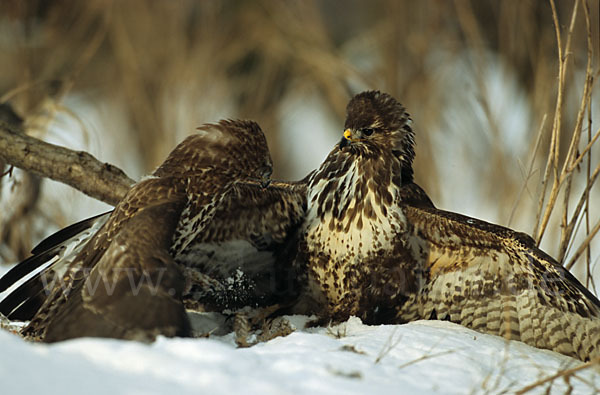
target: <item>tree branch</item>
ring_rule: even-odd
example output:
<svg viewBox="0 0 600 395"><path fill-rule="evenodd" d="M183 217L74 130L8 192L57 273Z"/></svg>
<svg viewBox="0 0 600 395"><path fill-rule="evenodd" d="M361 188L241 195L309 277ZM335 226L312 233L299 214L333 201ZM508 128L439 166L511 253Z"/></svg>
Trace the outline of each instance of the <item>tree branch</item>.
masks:
<svg viewBox="0 0 600 395"><path fill-rule="evenodd" d="M1 104L0 109L0 159L7 164L66 184L94 198L115 206L122 199L135 181L131 179L120 169L110 164L101 162L89 153L82 151L75 151L45 142L26 135L23 131L22 123L7 104Z"/></svg>

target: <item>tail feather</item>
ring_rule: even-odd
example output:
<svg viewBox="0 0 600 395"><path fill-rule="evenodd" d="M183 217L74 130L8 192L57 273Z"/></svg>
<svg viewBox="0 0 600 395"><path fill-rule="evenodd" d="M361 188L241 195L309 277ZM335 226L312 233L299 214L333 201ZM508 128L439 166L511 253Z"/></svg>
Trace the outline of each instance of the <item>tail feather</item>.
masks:
<svg viewBox="0 0 600 395"><path fill-rule="evenodd" d="M480 332L499 336L513 340L518 340L535 347L547 349L585 361L600 357L600 321L596 316L587 317L580 315L572 305L551 304L540 296L537 290L527 289L518 294L497 294L490 297L482 295L478 298L464 298L459 304L456 299L452 305L447 298L435 298L436 293L425 293L415 304L423 303L418 316L409 315L407 311L400 310L398 318L405 322L417 319L447 319Z"/></svg>
<svg viewBox="0 0 600 395"><path fill-rule="evenodd" d="M600 357L600 321L596 319L592 319L581 317L577 314L569 313L566 318L566 322L572 329L572 334L567 334L567 338L572 340L574 345L573 353L583 360L590 360Z"/></svg>
<svg viewBox="0 0 600 395"><path fill-rule="evenodd" d="M19 263L5 274L0 280L0 292L4 292L45 265L47 266L26 280L7 295L0 303L0 312L10 319L19 320L29 320L43 304L54 285L54 280L62 275L71 264L79 252L91 237L106 221L110 215L110 211L84 220L63 229L50 236L37 245L33 250L34 255Z"/></svg>
<svg viewBox="0 0 600 395"><path fill-rule="evenodd" d="M566 355L586 361L600 356L600 319L584 317L571 311L554 306L545 304L535 296L533 291L529 296L519 295L515 306L517 314L521 341L528 344L539 348L548 349Z"/></svg>
<svg viewBox="0 0 600 395"><path fill-rule="evenodd" d="M43 240L30 252L35 255L48 251L62 244L66 241L93 227L94 224L104 217L108 218L112 210L83 220L68 226L54 233Z"/></svg>
<svg viewBox="0 0 600 395"><path fill-rule="evenodd" d="M37 310L41 307L46 296L44 284L41 280L41 275L39 274L29 279L8 295L0 302L0 313L12 320L19 320L21 321L30 320Z"/></svg>
<svg viewBox="0 0 600 395"><path fill-rule="evenodd" d="M478 304L476 300L472 299L466 299L463 307L461 310L461 314L458 320L452 322L461 322L461 324L467 327L473 327L474 312Z"/></svg>
<svg viewBox="0 0 600 395"><path fill-rule="evenodd" d="M34 287L29 291L33 293L22 303L6 317L12 320L24 321L31 320L37 311L40 309L47 297L47 294L44 287L39 282L34 285Z"/></svg>
<svg viewBox="0 0 600 395"><path fill-rule="evenodd" d="M55 249L43 252L32 256L19 263L10 269L4 276L0 278L0 292L3 292L18 282L37 269L50 261L55 255L59 254L60 246Z"/></svg>
<svg viewBox="0 0 600 395"><path fill-rule="evenodd" d="M526 297L516 298L516 311L519 323L520 340L528 344L536 345L536 341L541 335L541 324L537 310L537 306L533 302L533 298Z"/></svg>

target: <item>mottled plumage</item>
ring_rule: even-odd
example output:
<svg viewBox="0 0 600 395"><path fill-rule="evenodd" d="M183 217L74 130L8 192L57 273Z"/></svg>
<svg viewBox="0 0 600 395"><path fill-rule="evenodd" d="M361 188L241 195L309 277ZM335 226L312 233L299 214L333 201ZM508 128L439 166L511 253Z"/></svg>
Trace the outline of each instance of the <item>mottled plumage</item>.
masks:
<svg viewBox="0 0 600 395"><path fill-rule="evenodd" d="M503 227L436 209L424 191L413 182L414 135L409 116L398 102L387 94L370 91L355 96L348 105L344 136L320 167L308 177L308 200L307 215L300 231L298 253L294 263L304 287L303 294L293 310L304 313L314 313L323 320L341 321L354 314L371 324L401 323L418 319L449 320L483 332L502 336L586 360L600 355L600 302L567 271L549 256L538 249L530 237Z"/></svg>
<svg viewBox="0 0 600 395"><path fill-rule="evenodd" d="M63 230L40 244L32 257L18 265L0 280L0 289L5 289L25 274L50 261L48 266L10 294L0 305L0 311L12 319L32 319L24 331L24 335L48 341L84 336L95 336L150 340L158 334L169 336L188 335L190 329L183 303L222 310L269 303L275 289L262 284L276 277L275 256L304 214L304 185L270 181L272 166L264 135L256 123L249 121L223 121L207 125L178 145L154 172L134 186L112 212L84 221Z"/></svg>

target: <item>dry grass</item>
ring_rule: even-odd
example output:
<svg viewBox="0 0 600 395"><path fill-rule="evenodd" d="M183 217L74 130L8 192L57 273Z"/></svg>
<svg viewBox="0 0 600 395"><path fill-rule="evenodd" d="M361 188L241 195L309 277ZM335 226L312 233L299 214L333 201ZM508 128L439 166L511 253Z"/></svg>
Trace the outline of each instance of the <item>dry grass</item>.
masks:
<svg viewBox="0 0 600 395"><path fill-rule="evenodd" d="M288 178L295 164L287 162L284 149L294 143L281 137L281 112L290 97L319 98L325 105L323 111L337 118L337 128L322 132L338 136L343 121L344 107L351 93L367 88L383 89L399 98L411 110L417 131L416 179L442 208L462 211L450 203L453 198L474 194L481 203L470 214L508 224L532 233L542 246L582 276L588 276L598 255L597 237L600 214L597 204L599 191L595 183L600 168L599 130L592 117L597 115L599 59L598 1L428 1L394 0L333 2L329 1L126 1L92 0L83 2L8 0L0 4L0 99L10 101L28 119L49 119L68 110L80 117L66 99L76 96L90 103L118 110L117 115L106 113L100 126L109 137L122 136L128 148L119 154L135 157L145 172L158 164L174 144L201 123L224 117L248 117L257 120L266 130L276 166L276 177ZM497 93L490 84L490 69L501 68L507 87L513 79L522 104L498 112ZM504 120L522 107L529 113L516 141ZM460 189L450 184L442 169L452 167L463 181ZM2 222L6 227L20 219L15 218ZM45 123L33 123L40 134Z"/></svg>
<svg viewBox="0 0 600 395"><path fill-rule="evenodd" d="M527 393L533 390L538 390L542 387L552 384L555 380L562 379L568 384L571 377L582 380L577 374L579 372L588 369L596 369L600 363L600 358L595 359L581 364L575 367L561 370L556 373L540 379L529 385L523 387L516 391L515 394L520 395ZM590 382L588 383L591 391L598 392L598 389L593 387Z"/></svg>

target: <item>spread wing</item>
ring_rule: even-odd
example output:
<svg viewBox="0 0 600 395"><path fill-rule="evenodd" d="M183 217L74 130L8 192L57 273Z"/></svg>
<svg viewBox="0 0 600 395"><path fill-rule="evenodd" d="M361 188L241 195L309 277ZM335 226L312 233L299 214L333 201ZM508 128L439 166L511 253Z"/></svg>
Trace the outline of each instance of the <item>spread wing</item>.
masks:
<svg viewBox="0 0 600 395"><path fill-rule="evenodd" d="M193 291L201 296L216 287L224 298L247 302L249 297L256 297L259 280L270 276L276 253L282 249L304 212L305 205L303 188L283 183L275 183L266 189L272 165L264 135L256 123L249 121L222 121L217 124L202 127L203 132L189 137L177 146L152 176L136 184L110 215L73 226L50 238L34 250L34 257L18 266L4 281L7 286L25 274L48 262L47 266L6 298L0 308L12 318L33 319L23 332L30 336L52 341L77 336L102 336L136 338L151 338L157 333L172 335L187 332L187 319L183 319L182 293L189 297L190 285L184 287L179 270L183 266L187 282L201 287ZM147 277L158 282L161 272L167 276L159 288L143 286L132 291L132 286ZM103 290L96 285L107 280L112 286ZM251 287L239 287L238 276ZM73 245L72 252L68 254L61 252ZM261 293L270 294L273 290L265 288ZM238 289L246 299L238 299ZM92 232L96 222L100 228ZM153 313L146 314L149 305ZM237 278L229 278L233 271Z"/></svg>
<svg viewBox="0 0 600 395"><path fill-rule="evenodd" d="M449 320L476 330L526 342L537 347L550 349L585 360L598 355L600 347L600 302L563 267L535 246L534 241L527 235L479 220L429 207L407 205L402 208L411 227L409 241L416 266L421 269L422 285L420 292L409 299L400 312L400 318L405 321L416 319L436 319Z"/></svg>
<svg viewBox="0 0 600 395"><path fill-rule="evenodd" d="M235 184L215 214L215 219L208 228L202 239L216 242L228 239L237 239L242 237L252 241L259 249L270 243L282 244L303 218L306 210L306 185L300 182L295 183L280 181L274 181L266 188L261 187L257 182L246 181Z"/></svg>
<svg viewBox="0 0 600 395"><path fill-rule="evenodd" d="M111 214L107 222L85 244L61 277L48 278L46 272L42 273L41 279L52 286L48 291L45 301L24 330L25 335L50 341L54 341L76 336L101 336L139 338L141 333L146 333L151 338L155 332L147 333L146 329L153 323L154 331L168 335L172 333L155 314L144 320L132 320L135 311L143 311L154 305L153 310L163 305L179 303L181 315L184 309L176 297L181 294L183 285L180 272L168 254L168 250L174 230L183 206L185 196L176 179L162 178L151 178L136 184ZM158 273L162 273L164 279L171 279L161 282L149 291L149 284L141 285L145 278L155 280ZM185 320L178 313L179 329L185 330ZM139 332L132 333L133 328L120 328L127 321ZM169 290L173 290L171 295L166 294ZM164 317L170 317L163 311Z"/></svg>
<svg viewBox="0 0 600 395"><path fill-rule="evenodd" d="M44 337L45 341L50 342L83 336L121 338L149 341L159 334L170 336L184 336L189 334L189 322L181 301L184 280L181 271L168 253L172 233L181 210L179 202L168 202L144 208L125 224L112 240L95 266L74 281L69 296L48 322Z"/></svg>
<svg viewBox="0 0 600 395"><path fill-rule="evenodd" d="M131 232L133 228L156 231L164 229L156 208L143 208L148 202L148 195L154 195L155 204L169 199L164 179L151 179L134 188L144 193L132 192L126 201L113 212L94 217L66 228L49 237L33 250L37 253L13 268L1 281L7 288L23 276L40 267L46 266L5 298L0 304L0 310L11 319L33 320L26 333L39 338L51 322L69 322L86 310L81 310L91 302L109 305L98 295L86 304L83 303L79 278L86 278L104 268L114 261L114 271L123 265L113 257L113 252L121 249L129 251L120 257L125 262L152 262L155 258L141 254L136 257L144 232ZM206 254L207 260L204 272L198 272L197 264L192 265L187 275L193 279L200 274L204 280L202 293L195 289L195 297L230 303L245 304L271 295L275 260L303 217L306 204L304 184L274 181L267 189L255 182L238 182L225 193L220 190L212 190L200 197L196 196L194 204L213 208L201 214L211 220L203 222L204 229L197 229L198 239L194 245L179 255L184 260L197 255L198 241L208 250L228 251L225 256ZM222 280L230 275L234 267L242 267L247 271L245 275L255 283L251 290L247 288L236 289ZM130 281L129 276L140 272L133 269L122 276L122 282ZM184 229L180 214L174 229ZM148 217L151 211L158 224L150 224ZM86 287L96 284L97 277L88 280ZM80 313L70 313L68 321L65 314L76 310ZM220 195L219 205L215 203L215 197ZM190 200L186 198L186 207L190 207ZM182 201L183 194L175 198ZM64 304L58 312L55 308ZM124 302L119 305L126 310ZM147 250L157 252L156 248Z"/></svg>
<svg viewBox="0 0 600 395"><path fill-rule="evenodd" d="M274 181L266 188L256 182L246 181L236 183L224 196L215 212L211 222L185 248L172 251L176 261L186 268L186 277L191 283L184 297L193 307L195 302L201 303L203 308L213 310L234 309L249 305L265 305L281 298L281 294L292 287L288 282L293 280L288 264L289 260L286 254L295 249L295 238L297 229L304 217L306 208L306 187L304 183L291 183Z"/></svg>

